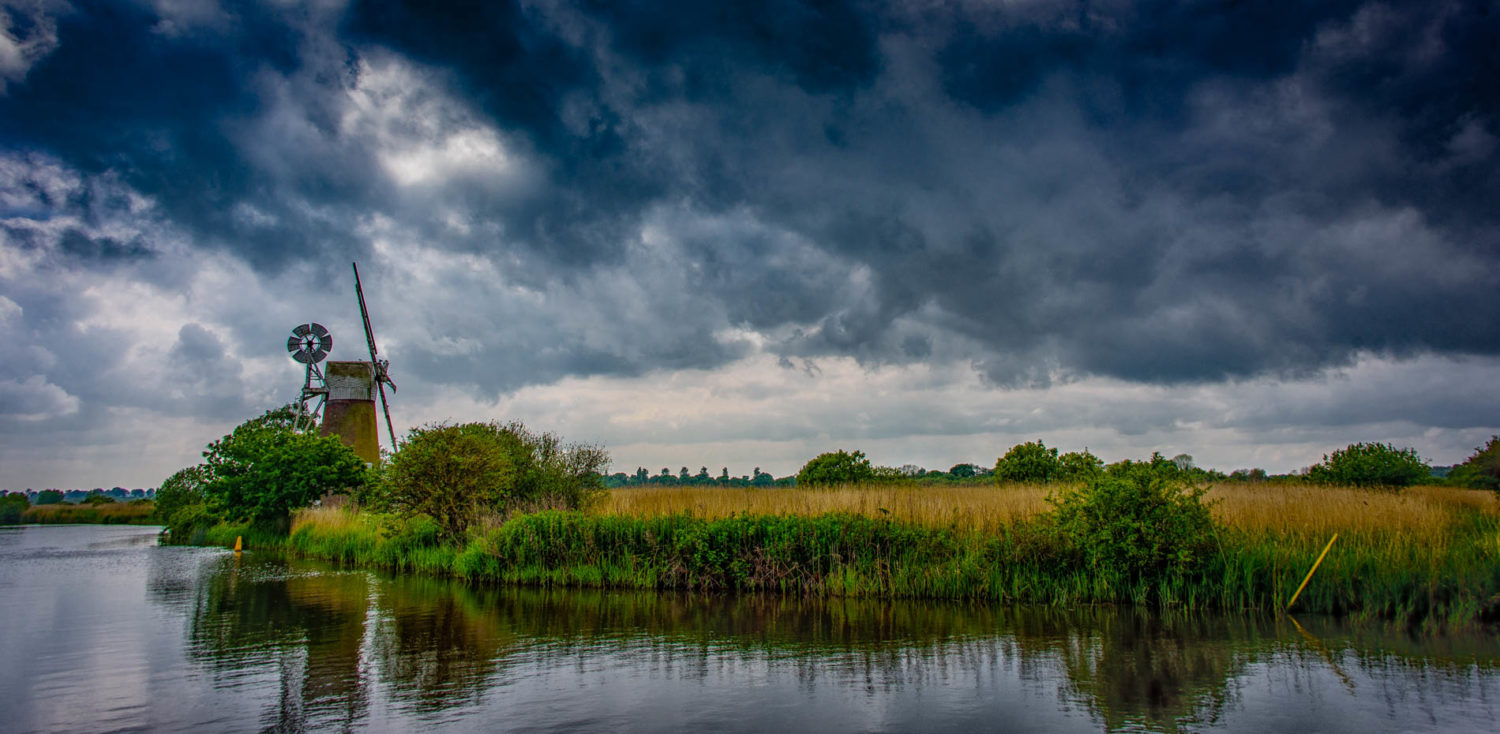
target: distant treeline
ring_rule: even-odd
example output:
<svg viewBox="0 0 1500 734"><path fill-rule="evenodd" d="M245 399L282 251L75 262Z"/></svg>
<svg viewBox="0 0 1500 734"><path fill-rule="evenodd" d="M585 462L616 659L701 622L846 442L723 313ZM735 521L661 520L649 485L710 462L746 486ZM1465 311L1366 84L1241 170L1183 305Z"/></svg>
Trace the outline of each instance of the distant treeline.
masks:
<svg viewBox="0 0 1500 734"><path fill-rule="evenodd" d="M0 495L9 494L21 494L26 496L29 503L33 505L42 505L60 503L80 503L92 496L105 496L121 502L137 499L155 499L156 488L139 489L128 489L118 486L110 489L96 488L91 490L75 489L46 489L42 490L28 489L21 491L0 491Z"/></svg>
<svg viewBox="0 0 1500 734"><path fill-rule="evenodd" d="M632 473L619 472L601 476L606 488L687 486L692 487L786 487L813 484L892 482L924 484L969 483L989 481L1028 483L1085 481L1101 473L1143 463L1159 468L1170 466L1180 477L1202 482L1234 482L1288 484L1317 483L1356 486L1403 486L1437 478L1439 484L1493 489L1499 450L1493 440L1462 465L1430 467L1413 449L1378 443L1357 443L1325 455L1323 462L1291 473L1272 474L1261 468L1238 469L1228 472L1196 466L1193 456L1183 453L1167 458L1155 452L1146 460L1122 460L1108 465L1085 449L1061 454L1039 440L1015 445L996 460L993 468L973 463L959 463L946 470L931 470L912 464L895 467L872 465L861 450L826 452L808 462L798 473L778 478L756 467L750 475L731 476L726 466L715 476L703 465L694 473L685 465L676 472L665 466L656 474L640 466Z"/></svg>
<svg viewBox="0 0 1500 734"><path fill-rule="evenodd" d="M105 493L90 493L79 503L70 503L55 499L63 493L56 490L44 490L37 495L46 495L48 502L32 504L27 494L16 492L0 493L0 526L27 523L43 523L155 524L155 501L142 497L120 501Z"/></svg>

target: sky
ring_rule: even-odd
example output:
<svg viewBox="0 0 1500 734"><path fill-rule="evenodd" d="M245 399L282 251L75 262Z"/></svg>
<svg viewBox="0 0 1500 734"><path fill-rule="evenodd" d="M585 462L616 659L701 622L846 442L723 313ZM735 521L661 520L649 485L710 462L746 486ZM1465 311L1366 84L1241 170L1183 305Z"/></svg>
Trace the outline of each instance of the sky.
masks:
<svg viewBox="0 0 1500 734"><path fill-rule="evenodd" d="M511 420L610 450L614 469L791 474L818 452L860 448L879 466L987 464L1028 439L1113 459L1189 453L1200 466L1295 471L1357 440L1412 447L1433 464L1459 463L1500 428L1500 10L1494 2L1053 2L1048 0L653 2L81 2L0 0L0 488L154 486L239 422L297 397L303 373L284 351L292 327L316 320L334 333L333 359L367 359L349 263L358 261L379 345L399 389L389 404L398 431L438 421Z"/></svg>

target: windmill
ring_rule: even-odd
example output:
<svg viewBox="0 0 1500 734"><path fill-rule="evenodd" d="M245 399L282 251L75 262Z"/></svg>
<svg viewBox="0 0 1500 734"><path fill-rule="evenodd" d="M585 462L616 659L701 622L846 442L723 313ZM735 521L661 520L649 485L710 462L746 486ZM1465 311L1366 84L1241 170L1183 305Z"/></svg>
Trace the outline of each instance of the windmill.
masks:
<svg viewBox="0 0 1500 734"><path fill-rule="evenodd" d="M328 396L328 390L323 373L317 365L331 352L333 341L328 330L319 323L309 322L296 326L287 341L287 350L295 361L305 366L305 378L298 404L298 411L294 425L297 430L309 429L317 425ZM316 400L316 406L309 410L309 404Z"/></svg>
<svg viewBox="0 0 1500 734"><path fill-rule="evenodd" d="M331 350L333 342L329 331L320 324L310 322L296 327L287 341L287 347L294 360L305 365L305 377L295 424L298 428L317 426L322 436L335 435L366 462L373 465L381 460L375 404L378 395L391 441L391 451L395 450L396 438L384 387L389 384L393 395L397 388L389 375L389 362L379 357L358 270L354 263L355 288L370 354L370 361L329 361L319 366Z"/></svg>
<svg viewBox="0 0 1500 734"><path fill-rule="evenodd" d="M390 377L388 371L389 361L379 358L370 318L368 312L356 263L351 263L354 274L356 291L374 372L374 378L391 441L391 450L395 450L397 443L385 393L384 385L389 383L393 395L397 392L397 387Z"/></svg>

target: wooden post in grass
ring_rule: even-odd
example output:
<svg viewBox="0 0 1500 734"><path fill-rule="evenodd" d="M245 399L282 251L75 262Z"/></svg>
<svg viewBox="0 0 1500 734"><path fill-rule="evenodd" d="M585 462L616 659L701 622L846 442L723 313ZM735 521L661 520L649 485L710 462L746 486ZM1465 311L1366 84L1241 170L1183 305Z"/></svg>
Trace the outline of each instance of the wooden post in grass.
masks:
<svg viewBox="0 0 1500 734"><path fill-rule="evenodd" d="M1293 595L1286 608L1289 611L1297 599L1310 581L1312 577L1330 550L1339 535L1335 533L1313 565L1299 587Z"/></svg>

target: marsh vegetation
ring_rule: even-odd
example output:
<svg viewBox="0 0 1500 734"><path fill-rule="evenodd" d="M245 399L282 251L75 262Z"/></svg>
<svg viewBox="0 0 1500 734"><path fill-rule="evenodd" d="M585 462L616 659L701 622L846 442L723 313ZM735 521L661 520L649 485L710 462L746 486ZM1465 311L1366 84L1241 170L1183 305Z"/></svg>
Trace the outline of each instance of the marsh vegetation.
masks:
<svg viewBox="0 0 1500 734"><path fill-rule="evenodd" d="M269 517L222 488L227 479L239 491L255 491L214 461L178 473L158 493L177 540L228 545L237 539L310 557L490 582L554 587L674 589L874 598L926 598L1054 605L1125 604L1158 608L1282 611L1335 533L1339 542L1297 602L1297 609L1430 630L1481 627L1500 622L1500 510L1492 492L1449 486L1347 486L1312 472L1304 482L1217 481L1184 456L1108 464L1085 452L1060 453L1037 440L1002 454L990 476L933 484L876 471L860 451L833 451L810 460L793 487L670 486L604 489L600 470L609 459L599 447L571 444L516 424L477 423L420 427L383 468L358 472L342 506L295 509L287 497L306 498L329 479L314 472L281 472L274 481L316 483L266 491L279 502ZM1407 482L1415 453L1379 444L1360 444L1325 460L1346 482L1368 468ZM211 444L210 455L244 433L279 452L298 443L273 436L263 426ZM319 452L342 448L318 441Z"/></svg>

